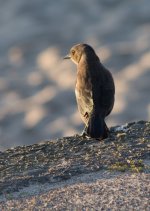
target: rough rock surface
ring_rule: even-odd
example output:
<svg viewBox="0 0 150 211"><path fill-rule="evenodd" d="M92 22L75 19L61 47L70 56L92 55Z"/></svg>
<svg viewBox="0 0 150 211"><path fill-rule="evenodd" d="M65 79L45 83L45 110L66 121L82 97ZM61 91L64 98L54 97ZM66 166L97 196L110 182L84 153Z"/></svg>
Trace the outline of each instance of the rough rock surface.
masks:
<svg viewBox="0 0 150 211"><path fill-rule="evenodd" d="M139 210L148 210L148 199L150 192L149 186L150 158L150 122L140 121L121 126L112 127L109 138L101 141L90 139L82 138L78 135L70 137L66 137L56 140L51 140L38 144L13 148L0 153L0 210L6 210L16 206L20 209L31 208L47 208L55 210L72 209L84 210L88 209L101 210L112 208L114 211L116 206L126 209ZM24 194L24 190L27 190L26 194ZM58 206L58 200L60 203ZM40 202L38 201L40 197Z"/></svg>
<svg viewBox="0 0 150 211"><path fill-rule="evenodd" d="M102 63L111 71L114 78L116 87L115 104L112 112L107 121L108 127L123 124L127 122L137 121L141 119L150 120L150 30L150 0L128 0L124 1L114 0L63 0L59 1L53 0L0 0L0 150L2 151L12 147L37 143L41 140L50 139L55 139L59 137L70 136L81 131L83 126L77 108L75 98L74 89L76 78L76 66L70 61L62 61L62 58L67 54L70 47L77 43L85 42L93 46Z"/></svg>

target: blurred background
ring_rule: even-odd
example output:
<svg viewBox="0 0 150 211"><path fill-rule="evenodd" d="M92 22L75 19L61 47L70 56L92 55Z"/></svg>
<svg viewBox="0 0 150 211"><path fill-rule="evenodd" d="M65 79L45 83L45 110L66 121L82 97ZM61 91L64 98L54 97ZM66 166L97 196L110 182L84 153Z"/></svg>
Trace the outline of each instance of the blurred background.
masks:
<svg viewBox="0 0 150 211"><path fill-rule="evenodd" d="M72 45L83 42L92 45L96 51L102 62L113 74L116 86L116 99L113 111L107 119L107 125L112 126L138 120L148 120L150 117L150 0L128 0L124 1L114 0L63 0L59 1L51 0L15 0L11 1L7 0L0 0L0 151L18 145L27 145L54 138L58 138L64 136L69 136L82 131L83 126L77 109L74 92L76 76L76 66L70 61L63 61L62 57L67 54Z"/></svg>

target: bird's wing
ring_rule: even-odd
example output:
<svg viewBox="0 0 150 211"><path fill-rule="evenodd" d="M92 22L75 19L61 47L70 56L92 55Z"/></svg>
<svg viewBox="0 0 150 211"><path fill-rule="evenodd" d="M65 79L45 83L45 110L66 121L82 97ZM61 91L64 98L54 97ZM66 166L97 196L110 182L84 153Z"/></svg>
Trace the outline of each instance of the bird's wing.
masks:
<svg viewBox="0 0 150 211"><path fill-rule="evenodd" d="M104 117L108 115L111 111L113 107L114 103L114 95L115 91L114 82L111 73L101 65L100 66L96 66L94 72L91 76L92 83L92 87L93 105L94 103L93 110L95 111L102 114Z"/></svg>

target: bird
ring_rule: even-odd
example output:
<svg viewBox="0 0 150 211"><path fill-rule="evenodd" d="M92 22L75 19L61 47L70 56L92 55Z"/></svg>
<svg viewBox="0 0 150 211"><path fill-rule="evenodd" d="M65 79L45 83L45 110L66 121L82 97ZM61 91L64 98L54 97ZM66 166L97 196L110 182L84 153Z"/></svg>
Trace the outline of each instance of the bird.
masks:
<svg viewBox="0 0 150 211"><path fill-rule="evenodd" d="M105 122L105 117L109 115L113 109L115 98L115 86L113 78L111 73L108 69L104 67L96 53L94 49L89 45L84 43L80 43L75 45L70 49L69 54L64 57L64 59L71 59L77 66L77 75L75 87L75 94L79 112L82 120L84 122L85 126L81 136L86 136L92 138L100 139L101 140L107 138L109 135L109 130Z"/></svg>

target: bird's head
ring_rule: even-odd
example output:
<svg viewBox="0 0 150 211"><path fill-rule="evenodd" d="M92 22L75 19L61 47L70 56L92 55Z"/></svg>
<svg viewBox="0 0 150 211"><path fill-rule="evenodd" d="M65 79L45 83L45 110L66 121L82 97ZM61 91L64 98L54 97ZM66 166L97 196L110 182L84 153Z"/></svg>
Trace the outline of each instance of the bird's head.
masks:
<svg viewBox="0 0 150 211"><path fill-rule="evenodd" d="M86 44L79 44L75 45L71 48L69 54L63 58L66 59L71 59L75 64L79 64L80 61L83 56L85 60L86 59L96 59L94 58L98 59L97 54L96 56L95 52L92 47Z"/></svg>

